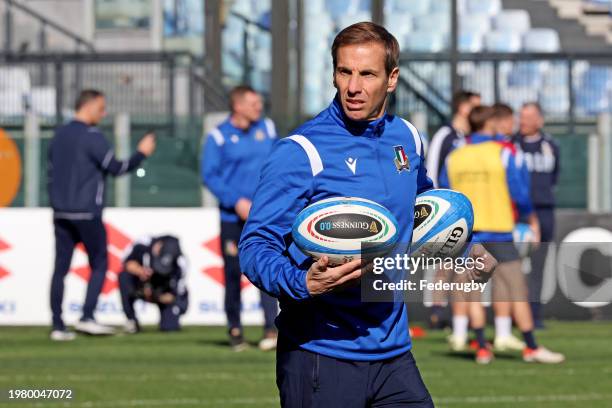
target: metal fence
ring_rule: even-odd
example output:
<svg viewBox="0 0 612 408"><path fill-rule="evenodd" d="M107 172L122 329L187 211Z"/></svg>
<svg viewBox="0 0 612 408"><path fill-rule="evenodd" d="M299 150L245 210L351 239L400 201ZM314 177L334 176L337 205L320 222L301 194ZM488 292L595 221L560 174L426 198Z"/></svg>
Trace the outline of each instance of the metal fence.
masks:
<svg viewBox="0 0 612 408"><path fill-rule="evenodd" d="M400 63L402 80L396 101L397 111L403 113L418 110L427 110L432 117L431 122L435 125L440 119L449 119L453 77L453 64L457 66L455 82L459 88L481 92L484 103L505 102L517 110L524 102L537 101L542 105L547 121L565 125L568 133L575 133L577 126L594 126L597 115L612 111L612 53L506 53L458 54L454 60L449 53L433 54L402 54Z"/></svg>
<svg viewBox="0 0 612 408"><path fill-rule="evenodd" d="M30 55L0 54L0 125L9 126L22 124L27 111L31 111L40 117L44 125L55 126L72 115L74 100L82 88L98 88L106 94L109 114L129 113L133 122L168 127L174 131L177 118L202 116L205 110L212 111L226 108L225 95L219 81L210 78L204 73L202 61L187 53L96 53L92 54L58 54Z"/></svg>

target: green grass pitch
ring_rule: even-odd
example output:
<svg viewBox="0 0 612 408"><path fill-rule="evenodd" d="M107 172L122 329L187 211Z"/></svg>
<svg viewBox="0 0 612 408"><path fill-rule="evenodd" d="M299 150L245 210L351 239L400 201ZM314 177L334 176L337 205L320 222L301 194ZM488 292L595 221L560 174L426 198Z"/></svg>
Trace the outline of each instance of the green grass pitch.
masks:
<svg viewBox="0 0 612 408"><path fill-rule="evenodd" d="M188 327L178 334L162 334L149 327L139 335L105 338L90 338L81 336L72 343L53 343L47 339L48 331L44 328L0 327L0 388L5 395L8 388L72 388L75 393L71 403L47 401L16 402L0 401L0 407L78 407L82 408L161 407L278 407L274 368L275 353L262 353L254 347L242 353L233 353L227 347L224 327ZM548 329L537 333L539 341L550 348L566 353L567 363L555 366L524 364L517 353L499 354L490 366L477 366L469 354L450 355L446 345L444 332L429 332L427 338L415 340L413 350L422 374L438 407L612 407L612 322L548 322ZM246 328L246 336L254 345L261 333L260 328Z"/></svg>

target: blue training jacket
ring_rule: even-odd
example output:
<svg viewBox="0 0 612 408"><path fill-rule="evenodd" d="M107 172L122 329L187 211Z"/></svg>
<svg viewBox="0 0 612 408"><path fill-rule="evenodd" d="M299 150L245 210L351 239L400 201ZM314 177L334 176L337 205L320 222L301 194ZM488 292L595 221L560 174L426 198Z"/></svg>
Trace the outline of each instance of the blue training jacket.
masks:
<svg viewBox="0 0 612 408"><path fill-rule="evenodd" d="M313 119L294 131L293 135L277 143L263 169L252 207L239 244L242 271L256 286L280 300L281 312L277 320L278 329L291 341L303 349L336 358L360 361L373 361L394 357L411 349L406 308L404 302L362 303L360 287L313 297L309 295L306 285L306 271L313 261L301 253L292 241L291 228L297 214L308 205L327 198L342 196L353 196L372 200L384 206L394 214L399 223L400 242L409 243L412 236L415 197L419 193L432 188L432 181L427 177L424 163L422 141L413 125L398 117L387 115L375 121L359 123L353 122L346 118L338 101L334 100L330 106ZM407 157L406 169L399 170L393 161L402 149Z"/></svg>
<svg viewBox="0 0 612 408"><path fill-rule="evenodd" d="M239 218L234 209L236 203L241 197L251 200L255 192L261 168L270 151L272 145L276 136L276 131L272 120L265 118L252 124L247 130L239 129L232 125L228 118L210 132L204 144L201 159L201 173L202 181L216 197L219 203L221 220L228 222L238 222Z"/></svg>
<svg viewBox="0 0 612 408"><path fill-rule="evenodd" d="M117 160L111 146L99 129L74 119L67 124L57 129L48 149L48 189L51 207L53 208L55 218L76 219L90 219L101 216L105 199L105 179L107 175L119 176L131 171L139 165L145 158L144 154L136 151L128 160Z"/></svg>

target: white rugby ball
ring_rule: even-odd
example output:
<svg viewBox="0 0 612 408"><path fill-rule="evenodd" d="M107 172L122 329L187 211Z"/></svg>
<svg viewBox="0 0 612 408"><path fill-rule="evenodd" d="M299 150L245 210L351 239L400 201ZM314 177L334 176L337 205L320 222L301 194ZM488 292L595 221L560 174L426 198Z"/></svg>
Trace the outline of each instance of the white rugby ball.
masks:
<svg viewBox="0 0 612 408"><path fill-rule="evenodd" d="M521 258L527 257L531 252L533 248L533 244L535 240L535 236L532 229L528 224L522 223L517 223L513 230L513 240Z"/></svg>
<svg viewBox="0 0 612 408"><path fill-rule="evenodd" d="M383 256L394 246L398 239L399 235L397 220L384 206L369 200L353 197L337 197L319 201L310 205L302 210L297 216L292 229L292 234L294 242L301 251L317 260L323 256L328 256L331 265L338 265L360 258L364 255L371 256Z"/></svg>
<svg viewBox="0 0 612 408"><path fill-rule="evenodd" d="M414 209L414 225L411 248L411 256L450 257L457 256L465 245L472 231L474 219L473 209L470 200L463 194L454 190L444 189L432 189L417 196Z"/></svg>

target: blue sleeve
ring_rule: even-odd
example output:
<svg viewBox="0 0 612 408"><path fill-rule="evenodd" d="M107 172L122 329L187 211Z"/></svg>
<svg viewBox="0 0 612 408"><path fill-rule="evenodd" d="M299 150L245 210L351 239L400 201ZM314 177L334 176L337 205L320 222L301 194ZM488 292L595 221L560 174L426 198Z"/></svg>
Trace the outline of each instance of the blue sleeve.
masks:
<svg viewBox="0 0 612 408"><path fill-rule="evenodd" d="M439 173L438 180L438 184L440 188L451 188L448 176L447 167L446 162L441 168Z"/></svg>
<svg viewBox="0 0 612 408"><path fill-rule="evenodd" d="M222 172L223 168L223 147L217 144L213 136L208 135L204 144L201 156L201 175L203 184L215 195L222 207L233 208L241 196L224 181Z"/></svg>
<svg viewBox="0 0 612 408"><path fill-rule="evenodd" d="M239 257L242 271L255 286L275 297L289 297L297 300L310 298L306 283L307 270L299 267L290 258L287 251L292 241L291 236L292 225L299 211L306 207L312 194L313 176L309 161L303 149L295 141L285 139L276 143L268 160L262 170L260 181L255 194L250 212L239 243Z"/></svg>
<svg viewBox="0 0 612 408"><path fill-rule="evenodd" d="M146 157L145 155L138 151L132 155L129 159L123 160L117 160L111 146L102 133L97 133L90 136L88 145L90 157L91 157L99 168L106 173L116 176L122 175L131 171L139 165Z"/></svg>
<svg viewBox="0 0 612 408"><path fill-rule="evenodd" d="M427 169L425 163L425 154L423 146L421 149L421 164L419 167L417 178L417 194L419 194L429 190L433 188L433 183L431 179L427 175Z"/></svg>
<svg viewBox="0 0 612 408"><path fill-rule="evenodd" d="M510 153L509 149L503 149L501 154L507 154L509 159L505 162L506 168L506 177L511 198L516 205L520 216L524 217L529 215L533 212L533 208L530 196L530 191L529 174L523 161L520 157Z"/></svg>

